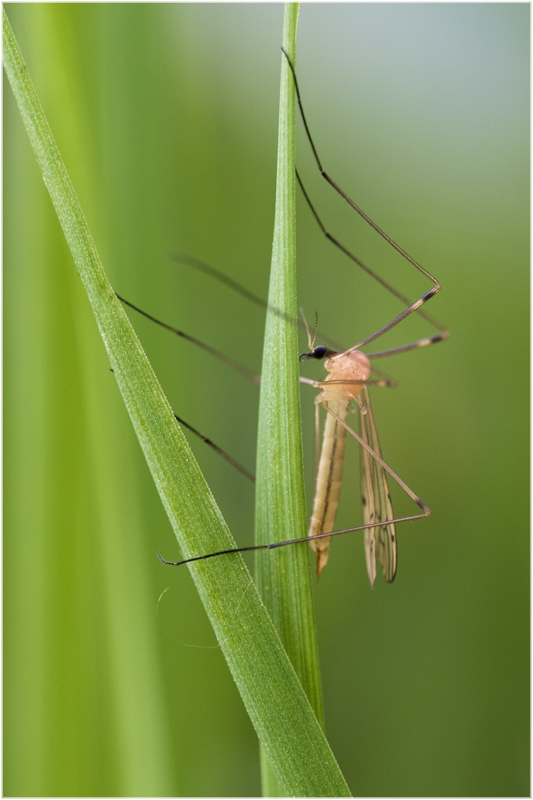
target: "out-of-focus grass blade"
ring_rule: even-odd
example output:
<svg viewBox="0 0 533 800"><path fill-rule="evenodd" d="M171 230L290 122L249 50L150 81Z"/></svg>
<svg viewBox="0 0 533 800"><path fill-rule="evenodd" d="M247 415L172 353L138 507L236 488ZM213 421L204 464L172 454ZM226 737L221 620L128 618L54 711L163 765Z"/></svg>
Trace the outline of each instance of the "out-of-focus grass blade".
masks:
<svg viewBox="0 0 533 800"><path fill-rule="evenodd" d="M4 12L3 17L4 64L45 182L81 278L86 289L121 392L157 487L185 558L235 545L139 343L107 280L80 206ZM298 796L346 796L348 790L322 731L246 569L240 557L234 555L192 565L191 572L236 683L283 792Z"/></svg>

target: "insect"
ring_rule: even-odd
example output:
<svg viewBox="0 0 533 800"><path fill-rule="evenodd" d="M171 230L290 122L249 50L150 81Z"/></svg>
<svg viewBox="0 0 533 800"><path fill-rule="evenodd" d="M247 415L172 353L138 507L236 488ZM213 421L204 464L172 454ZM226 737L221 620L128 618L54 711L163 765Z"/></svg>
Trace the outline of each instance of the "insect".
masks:
<svg viewBox="0 0 533 800"><path fill-rule="evenodd" d="M376 578L376 556L380 563L386 580L391 583L396 575L397 547L395 524L406 518L394 519L386 473L388 472L424 512L409 518L413 519L430 514L430 510L388 466L383 460L367 387L372 370L368 357L356 348L340 353L335 353L320 345L299 358L302 359L329 357L324 366L330 375L322 382L315 382L315 386L323 388L315 401L317 413L320 405L327 411L323 442L317 473L315 495L309 533L310 545L316 553L316 569L318 578L328 561L330 540L326 533L333 531L341 486L346 433L350 433L361 444L361 489L364 519L366 565L372 587ZM357 401L360 414L360 436L346 424L350 404Z"/></svg>
<svg viewBox="0 0 533 800"><path fill-rule="evenodd" d="M296 176L305 199L324 236L353 262L376 280L404 305L404 310L383 327L346 350L329 348L324 345L315 346L308 330L309 352L301 355L300 360L326 360L325 367L329 374L324 381L313 381L304 377L299 380L322 390L316 399L317 425L319 405L327 412L323 441L317 473L316 489L308 537L215 552L178 562L167 561L158 554L162 563L174 566L230 553L271 549L308 540L317 556L317 576L327 564L331 537L364 529L367 570L372 587L375 581L379 561L386 581L392 582L396 574L397 560L396 523L429 516L430 509L383 460L368 389L368 385L393 386L395 382L370 364L373 359L397 354L430 345L448 338L449 333L443 325L425 312L421 307L440 290L439 282L378 227L323 169L306 120L295 70L287 54L283 51L292 73L300 114L315 161L322 177L384 240L434 285L416 301L411 302L352 253L326 229L312 203L297 171ZM345 441L347 432L361 445L361 490L363 503L364 525L340 530L333 530L341 485ZM440 333L391 349L366 354L360 349L385 334L415 312L436 328ZM420 509L420 513L395 518L388 486L387 474L396 482ZM346 422L349 408L355 402L359 408L360 434L356 433ZM224 281L231 284L231 278Z"/></svg>

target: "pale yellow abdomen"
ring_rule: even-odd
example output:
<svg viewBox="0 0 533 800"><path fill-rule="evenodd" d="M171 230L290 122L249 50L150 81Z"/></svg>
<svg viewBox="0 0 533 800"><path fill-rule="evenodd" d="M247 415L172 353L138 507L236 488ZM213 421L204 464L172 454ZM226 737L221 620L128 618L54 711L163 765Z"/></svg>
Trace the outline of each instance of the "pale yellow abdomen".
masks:
<svg viewBox="0 0 533 800"><path fill-rule="evenodd" d="M329 373L323 390L317 399L329 412L326 418L323 441L318 470L314 503L310 526L309 535L314 536L334 530L336 513L339 500L343 466L346 429L343 425L346 421L350 401L358 397L366 380L370 377L370 364L367 357L359 351L353 351L327 360L325 367ZM317 552L317 576L327 563L330 541L329 536L310 542L312 548Z"/></svg>

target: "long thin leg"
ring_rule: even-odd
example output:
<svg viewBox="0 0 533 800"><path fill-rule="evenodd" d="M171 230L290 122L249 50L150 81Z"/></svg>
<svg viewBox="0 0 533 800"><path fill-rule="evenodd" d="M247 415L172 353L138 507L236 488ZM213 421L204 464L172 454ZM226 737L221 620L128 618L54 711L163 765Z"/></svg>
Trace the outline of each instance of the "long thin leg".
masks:
<svg viewBox="0 0 533 800"><path fill-rule="evenodd" d="M307 542L321 538L330 537L341 535L362 530L366 530L382 526L383 522L368 524L316 535L267 544L236 548L211 553L183 560L179 562L173 562L165 560L158 551L158 556L163 564L173 566L180 566L187 563L203 560L222 555L262 550L270 550L285 546ZM394 524L406 521L410 521L427 517L430 512L429 508L426 513L403 517L387 521Z"/></svg>
<svg viewBox="0 0 533 800"><path fill-rule="evenodd" d="M421 516L428 516L431 512L429 508L392 469L386 463L379 454L374 451L362 438L339 417L333 411L323 404L326 411L334 417L359 443L375 460L394 480L404 491L424 512ZM395 522L399 520L390 520L387 522ZM374 526L365 526L368 527L376 527Z"/></svg>
<svg viewBox="0 0 533 800"><path fill-rule="evenodd" d="M116 293L117 298L124 304L167 330L199 347L228 365L247 378L254 383L260 384L260 375L256 373L252 370L207 344L191 336L146 312ZM374 372L382 377L382 380L366 382L371 385L394 387L398 384L385 373L373 367ZM322 384L300 376L300 381L304 383L308 383L314 386L318 387ZM201 434L191 427L191 431L202 438ZM269 306L259 298L256 298L266 307ZM218 274L224 277L218 270L213 270ZM233 287L234 282L230 280L229 285ZM309 334L306 324L302 324ZM196 260L191 258L191 263ZM243 289L237 284L234 285ZM373 355L368 357L378 357ZM205 268L209 266L204 264Z"/></svg>
<svg viewBox="0 0 533 800"><path fill-rule="evenodd" d="M255 483L255 476L235 459L210 439L203 434L173 412L175 417L178 422L185 427L221 456L251 481Z"/></svg>
<svg viewBox="0 0 533 800"><path fill-rule="evenodd" d="M245 366L208 345L144 311L129 301L117 294L117 298L124 304L167 330L199 347L225 363L253 382L258 384L261 377ZM176 420L188 429L231 464L251 481L255 481L254 475L229 454L175 413ZM387 376L382 380L367 382L379 386L396 386L396 382ZM301 383L307 383L319 389L323 383L314 381L300 376ZM228 285L232 288L244 289L229 279ZM209 268L222 277L226 277L213 268ZM267 306L261 299L257 298L258 302ZM208 275L207 269L208 265L200 262L205 268ZM191 263L197 260L191 258ZM374 370L379 374L379 370Z"/></svg>
<svg viewBox="0 0 533 800"><path fill-rule="evenodd" d="M207 344L162 321L144 311L116 293L117 298L125 305L131 308L145 317L178 336L194 344L230 366L245 377L255 383L260 383L260 377L252 370Z"/></svg>
<svg viewBox="0 0 533 800"><path fill-rule="evenodd" d="M176 252L170 254L170 258L175 261L194 268L206 274L257 305L284 318L307 332L308 338L310 334L305 320L296 320L284 312L280 311L214 267L192 256ZM132 308L163 327L201 347L230 365L255 382L260 382L260 376L255 374L247 368L199 341L146 313L133 304L117 295L121 301ZM420 343L415 343L375 354L367 354L369 358L376 358L383 355L388 355L422 346L431 341L422 339ZM405 302L409 302L354 256L348 252L349 257L370 274L390 291ZM383 379L374 383L380 386L395 387L398 383L383 371L373 367L373 371ZM329 337L321 335L321 340L337 351L341 351L342 347ZM321 228L329 239L333 239L325 230L313 207L307 200ZM423 312L418 312L433 324L432 318ZM445 337L431 337L435 341Z"/></svg>
<svg viewBox="0 0 533 800"><path fill-rule="evenodd" d="M166 565L177 566L222 555L262 550L269 550L322 538L331 537L357 531L366 531L406 521L410 521L427 517L431 513L430 509L386 463L380 455L374 450L350 427L324 404L325 410L335 418L359 443L369 454L395 481L420 508L422 513L414 515L391 519L329 532L268 544L229 549L187 559L177 562L166 561L158 552L159 559Z"/></svg>
<svg viewBox="0 0 533 800"><path fill-rule="evenodd" d="M295 320L289 315L272 306L218 269L195 257L174 251L168 255L174 261L191 267L211 277L260 307L278 315L305 331L309 334L305 320ZM123 302L162 326L194 343L198 343L198 341L147 314L129 302L119 297ZM364 268L383 285L404 302L410 302L387 284L376 274L356 259L352 254L348 254L350 258ZM376 384L391 387L398 385L396 381L383 371L373 367L373 371L383 379L384 383ZM329 337L321 335L321 341L340 352L343 348ZM328 238L332 238L325 230L314 209L305 195L318 223ZM396 353L397 349L375 354L367 354L369 358ZM218 352L206 345L204 348L218 357ZM431 317L420 310L419 313L429 321L433 322ZM253 374L249 377L259 383L259 376ZM237 362L229 361L224 355L223 360L232 366ZM245 366L238 369L242 373L249 371ZM416 344L406 346L407 350L417 346L422 346Z"/></svg>
<svg viewBox="0 0 533 800"><path fill-rule="evenodd" d="M448 338L450 333L447 330L445 334L440 334L415 341L411 343L393 348L389 350L366 354L369 359L372 359L387 356L394 355L427 346L438 342ZM377 371L375 367L373 367L373 371Z"/></svg>
<svg viewBox="0 0 533 800"><path fill-rule="evenodd" d="M299 107L302 119L311 148L318 168L322 176L345 201L383 238L399 253L434 284L433 288L420 297L417 301L412 302L388 284L356 257L326 230L310 200L297 173L297 177L305 198L316 220L325 236L346 255L407 305L406 309L383 328L360 342L348 351L359 348L382 335L400 322L412 313L417 312L443 333L439 337L434 337L430 340L420 340L428 343L432 343L447 338L450 334L444 326L421 310L421 306L441 289L438 281L399 246L375 223L366 214L330 177L323 168L311 135L307 122L304 111L295 70L289 57L282 47L292 73Z"/></svg>
<svg viewBox="0 0 533 800"><path fill-rule="evenodd" d="M221 271L201 260L189 255L177 252L174 252L168 255L174 261L191 267L208 275L255 304L256 305L284 319L288 322L296 326L303 331L307 331L306 323L301 320L293 318L292 316L270 304L259 296L253 293ZM337 351L342 349L338 343L326 336L320 336L324 342Z"/></svg>
<svg viewBox="0 0 533 800"><path fill-rule="evenodd" d="M398 384L392 380L370 380L362 381L354 380L350 381L344 380L330 380L318 381L301 376L299 379L300 382L311 386L317 389L337 384L342 385L365 385L363 386L373 385L383 387L395 388Z"/></svg>
<svg viewBox="0 0 533 800"><path fill-rule="evenodd" d="M404 312L374 334L355 345L351 350L357 349L382 335L412 313L415 312L439 330L441 334L405 346L405 350L412 349L441 341L449 337L449 331L439 322L420 307L441 288L438 283L438 290L432 289L415 302L411 301L358 258L327 231L311 201L304 187L298 172L296 171L297 179L305 199L316 221L325 237L345 255L374 279L394 296L409 307ZM408 256L409 261L430 278L437 283L425 270ZM394 351L386 352L386 355L401 351L398 347Z"/></svg>
<svg viewBox="0 0 533 800"><path fill-rule="evenodd" d="M120 296L116 294L117 298L124 304L162 327L192 343L214 356L235 369L245 377L255 383L260 383L260 376L255 374L253 371L236 361L221 353L217 350L195 338L154 317ZM255 476L228 453L221 448L214 442L173 412L176 419L179 423L185 427L233 466L252 482L255 482Z"/></svg>

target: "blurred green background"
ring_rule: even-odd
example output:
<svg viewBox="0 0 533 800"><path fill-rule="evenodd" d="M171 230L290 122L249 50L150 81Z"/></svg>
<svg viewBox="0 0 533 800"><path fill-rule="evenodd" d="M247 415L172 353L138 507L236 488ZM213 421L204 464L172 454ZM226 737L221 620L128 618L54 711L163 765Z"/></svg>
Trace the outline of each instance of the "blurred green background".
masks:
<svg viewBox="0 0 533 800"><path fill-rule="evenodd" d="M328 737L353 793L365 796L529 796L528 300L529 296L529 6L525 4L420 4L307 4L299 12L298 71L308 119L325 168L378 224L442 282L442 293L426 308L452 330L450 341L379 363L401 382L397 390L375 389L374 409L385 459L432 508L431 518L401 527L398 579L369 588L360 535L337 538L315 594ZM186 570L173 571L157 562L157 549L169 559L180 555L108 366L92 314L61 234L7 82L4 86L4 716L4 795L246 796L260 794L257 740ZM219 285L167 259L177 249L205 260L266 297L273 217L282 4L67 4L6 4L7 12L81 202L113 287L126 298L260 371L263 314ZM148 322L130 315L175 411L253 470L258 390L228 368ZM310 319L318 312L320 329L349 346L387 322L401 307L327 244L302 200L298 220L300 302ZM317 175L300 125L297 161L306 186L330 231L406 294L417 297L430 286L344 206ZM239 544L252 543L253 487L215 454L193 439L191 444ZM350 443L338 527L357 524L361 520L356 445ZM313 489L313 390L302 387L309 505ZM421 320L408 320L372 349L383 349L432 333ZM410 503L395 493L397 511L412 514ZM305 365L305 375L319 377L320 365Z"/></svg>

